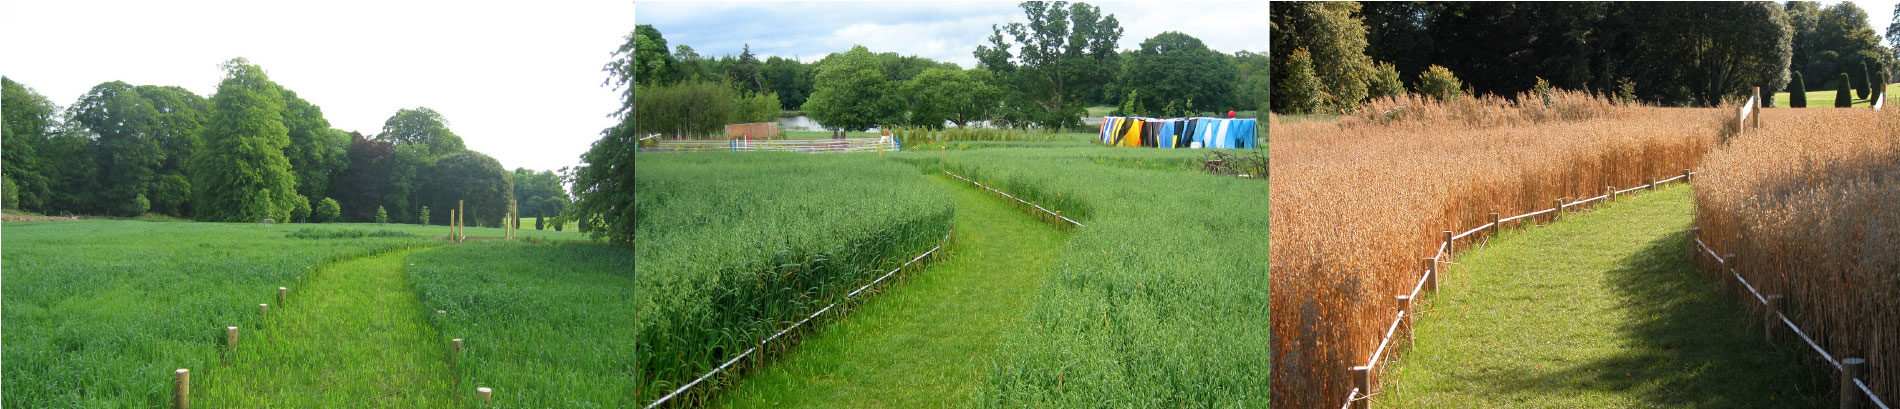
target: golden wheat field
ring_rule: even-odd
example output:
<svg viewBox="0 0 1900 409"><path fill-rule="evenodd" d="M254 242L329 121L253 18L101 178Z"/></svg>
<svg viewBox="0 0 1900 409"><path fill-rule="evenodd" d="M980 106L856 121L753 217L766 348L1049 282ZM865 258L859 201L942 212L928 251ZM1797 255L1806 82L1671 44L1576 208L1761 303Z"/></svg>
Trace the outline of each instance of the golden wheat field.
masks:
<svg viewBox="0 0 1900 409"><path fill-rule="evenodd" d="M1515 101L1499 98L1460 98L1442 103L1417 97L1377 100L1337 122L1272 123L1270 272L1275 406L1293 407L1338 407L1353 387L1347 368L1365 364L1400 306L1394 295L1408 293L1422 276L1421 259L1435 254L1446 230L1462 231L1487 223L1491 212L1509 216L1550 208L1556 199L1574 200L1602 195L1607 187L1629 188L1652 178L1667 178L1694 167L1733 128L1734 110L1719 108L1658 108L1621 104L1576 92L1557 91L1548 95L1522 94Z"/></svg>
<svg viewBox="0 0 1900 409"><path fill-rule="evenodd" d="M1736 254L1735 270L1764 294L1784 294L1783 312L1833 354L1864 357L1869 365L1864 376L1878 396L1900 396L1900 259L1900 111L1855 109L1764 110L1764 127L1743 132L1709 154L1696 178L1696 225L1702 229L1701 238L1718 254ZM1714 272L1715 261L1701 256L1702 265ZM1276 211L1286 205L1275 201Z"/></svg>

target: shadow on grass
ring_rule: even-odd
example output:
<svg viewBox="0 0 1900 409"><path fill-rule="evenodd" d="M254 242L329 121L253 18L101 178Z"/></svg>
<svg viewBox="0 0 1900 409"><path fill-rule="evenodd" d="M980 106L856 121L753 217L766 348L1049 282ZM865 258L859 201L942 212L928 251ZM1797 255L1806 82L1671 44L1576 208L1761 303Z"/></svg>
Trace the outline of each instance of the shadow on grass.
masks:
<svg viewBox="0 0 1900 409"><path fill-rule="evenodd" d="M1486 374L1482 382L1496 384L1504 391L1552 394L1603 393L1630 394L1655 407L1753 408L1768 407L1827 407L1832 391L1830 382L1817 359L1785 338L1773 348L1765 342L1759 316L1743 306L1741 296L1725 292L1719 280L1697 272L1687 254L1686 232L1677 232L1649 243L1637 252L1624 256L1605 277L1618 298L1615 308L1637 319L1618 325L1624 353L1559 371L1534 373L1521 370Z"/></svg>

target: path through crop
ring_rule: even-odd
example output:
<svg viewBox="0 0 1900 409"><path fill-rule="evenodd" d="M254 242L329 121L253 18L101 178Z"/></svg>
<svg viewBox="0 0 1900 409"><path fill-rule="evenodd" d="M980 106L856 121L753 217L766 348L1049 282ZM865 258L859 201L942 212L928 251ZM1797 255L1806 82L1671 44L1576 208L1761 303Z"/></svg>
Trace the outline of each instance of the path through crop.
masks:
<svg viewBox="0 0 1900 409"><path fill-rule="evenodd" d="M845 319L821 328L764 369L750 373L727 391L718 392L718 407L930 408L970 406L991 367L997 339L1004 330L1027 314L1029 302L1039 291L1067 235L962 182L938 174L929 178L950 187L957 206L954 224L957 233L948 257L937 259L922 270L902 272L909 277L874 296Z"/></svg>
<svg viewBox="0 0 1900 409"><path fill-rule="evenodd" d="M1686 237L1694 213L1692 187L1676 186L1632 196L1596 211L1571 215L1552 225L1503 234L1484 248L1461 254L1436 297L1423 306L1415 343L1391 369L1375 407L1673 407L1677 408L1824 407L1828 384L1797 346L1784 340L1779 348L1767 346L1757 319L1711 275L1697 272L1688 256Z"/></svg>
<svg viewBox="0 0 1900 409"><path fill-rule="evenodd" d="M239 346L222 367L194 375L193 406L225 408L327 407L398 408L454 406L455 395L448 361L447 340L430 327L414 292L409 288L402 270L407 250L334 264L305 278L304 288L296 291L285 306L274 305L262 328L241 328Z"/></svg>

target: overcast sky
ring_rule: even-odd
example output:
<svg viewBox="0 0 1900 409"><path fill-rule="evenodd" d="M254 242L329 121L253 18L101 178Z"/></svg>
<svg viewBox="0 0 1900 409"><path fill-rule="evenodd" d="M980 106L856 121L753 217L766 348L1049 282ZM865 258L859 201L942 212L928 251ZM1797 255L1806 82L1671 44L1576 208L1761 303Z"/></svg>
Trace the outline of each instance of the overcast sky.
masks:
<svg viewBox="0 0 1900 409"><path fill-rule="evenodd" d="M372 135L399 109L425 106L441 112L469 148L497 158L504 167L546 170L579 164L578 158L614 121L606 116L620 107L619 93L601 85L607 76L600 69L633 30L633 6L630 0L567 0L543 2L336 0L287 2L246 0L187 1L0 0L0 74L31 87L63 107L68 106L96 84L117 80L136 85L178 85L208 98L222 78L218 63L239 56L263 67L271 78L320 108L333 127Z"/></svg>
<svg viewBox="0 0 1900 409"><path fill-rule="evenodd" d="M720 2L640 1L635 7L637 24L653 24L673 48L683 43L707 58L739 54L744 43L761 59L776 55L811 62L862 44L874 52L890 52L952 62L969 69L975 67L974 48L987 43L992 25L1026 21L1017 1L958 2L954 1L852 2ZM1086 2L1101 8L1103 14L1114 14L1124 30L1118 49L1135 49L1144 40L1166 31L1179 31L1200 39L1212 49L1225 53L1246 50L1264 52L1269 44L1267 2L1258 1Z"/></svg>

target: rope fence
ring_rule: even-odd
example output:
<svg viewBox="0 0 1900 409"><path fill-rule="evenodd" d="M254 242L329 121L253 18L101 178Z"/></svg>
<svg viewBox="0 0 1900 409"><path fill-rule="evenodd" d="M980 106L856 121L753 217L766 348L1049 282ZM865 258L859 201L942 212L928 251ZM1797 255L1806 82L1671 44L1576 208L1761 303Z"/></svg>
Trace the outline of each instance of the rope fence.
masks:
<svg viewBox="0 0 1900 409"><path fill-rule="evenodd" d="M771 151L821 153L846 152L868 152L888 150L901 151L901 144L897 138L890 136L835 139L777 139L773 140L731 139L658 139L656 146L641 148L641 152L731 151Z"/></svg>
<svg viewBox="0 0 1900 409"><path fill-rule="evenodd" d="M840 302L834 302L820 309L797 322L777 332L711 370L644 407L646 409L656 408L732 366L741 360L752 355L773 341L816 318L837 308ZM937 246L920 254L899 266L847 294L845 300L851 300L864 291L878 284L902 270L942 249L954 233L954 226L940 241Z"/></svg>
<svg viewBox="0 0 1900 409"><path fill-rule="evenodd" d="M1024 200L1012 194L987 186L983 184L948 171L944 169L943 173L947 175L963 181L971 183L976 186L1007 198L1012 199L1022 204L1042 212L1056 219L1070 224L1077 228L1084 227L1084 224L1062 215L1060 211L1053 211L1032 202Z"/></svg>

